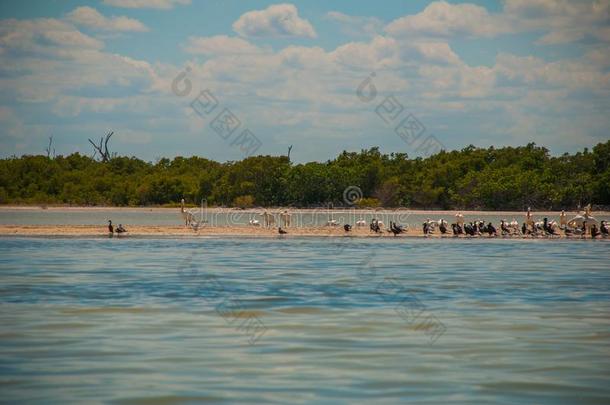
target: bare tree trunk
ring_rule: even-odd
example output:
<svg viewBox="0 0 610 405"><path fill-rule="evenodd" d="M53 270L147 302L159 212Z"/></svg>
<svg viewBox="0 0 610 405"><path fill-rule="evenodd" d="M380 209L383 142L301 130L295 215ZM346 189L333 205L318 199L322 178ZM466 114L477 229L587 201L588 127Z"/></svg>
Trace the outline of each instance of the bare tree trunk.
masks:
<svg viewBox="0 0 610 405"><path fill-rule="evenodd" d="M52 147L53 141L53 136L50 136L49 138L49 142L48 146L45 150L47 153L47 158L51 158L51 152L52 150L53 158L55 158L55 148Z"/></svg>

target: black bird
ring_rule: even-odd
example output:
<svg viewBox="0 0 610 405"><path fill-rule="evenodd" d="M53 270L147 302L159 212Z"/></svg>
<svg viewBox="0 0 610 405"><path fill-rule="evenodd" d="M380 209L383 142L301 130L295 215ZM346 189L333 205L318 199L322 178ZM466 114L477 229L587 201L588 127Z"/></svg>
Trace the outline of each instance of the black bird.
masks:
<svg viewBox="0 0 610 405"><path fill-rule="evenodd" d="M278 229L278 232L280 235L287 234L287 231L283 230L280 226Z"/></svg>
<svg viewBox="0 0 610 405"><path fill-rule="evenodd" d="M469 224L465 224L464 227L464 231L467 235L471 236L475 236L475 226L471 223Z"/></svg>
<svg viewBox="0 0 610 405"><path fill-rule="evenodd" d="M491 236L497 236L497 232L495 227L493 226L491 222L489 222L486 228L487 233Z"/></svg>
<svg viewBox="0 0 610 405"><path fill-rule="evenodd" d="M529 232L525 221L522 226L522 233L523 235L527 235Z"/></svg>
<svg viewBox="0 0 610 405"><path fill-rule="evenodd" d="M596 225L592 225L590 229L590 233L592 238L595 238L601 234L597 228L597 226Z"/></svg>
<svg viewBox="0 0 610 405"><path fill-rule="evenodd" d="M444 221L441 221L441 223L439 227L439 231L440 230L442 234L446 234L447 232L447 228Z"/></svg>
<svg viewBox="0 0 610 405"><path fill-rule="evenodd" d="M452 223L454 224L451 224L452 230L454 236L458 236L459 232L458 227L459 227L456 223Z"/></svg>
<svg viewBox="0 0 610 405"><path fill-rule="evenodd" d="M601 233L604 237L606 237L610 234L609 233L608 227L606 221L601 221L600 229Z"/></svg>
<svg viewBox="0 0 610 405"><path fill-rule="evenodd" d="M378 233L381 231L377 220L376 219L372 219L370 225L370 230L376 233Z"/></svg>
<svg viewBox="0 0 610 405"><path fill-rule="evenodd" d="M423 231L424 235L428 235L430 232L430 226L428 222L424 222L423 225Z"/></svg>
<svg viewBox="0 0 610 405"><path fill-rule="evenodd" d="M127 232L127 230L121 225L123 224L119 224L119 225L116 229L116 233L119 234L121 234Z"/></svg>
<svg viewBox="0 0 610 405"><path fill-rule="evenodd" d="M503 236L509 235L510 233L510 231L506 225L506 223L503 219L501 222L501 232Z"/></svg>
<svg viewBox="0 0 610 405"><path fill-rule="evenodd" d="M543 228L544 232L548 234L552 234L554 233L551 227L548 222L548 218L544 217L546 218L543 218Z"/></svg>
<svg viewBox="0 0 610 405"><path fill-rule="evenodd" d="M404 232L404 230L402 226L398 225L394 222L390 221L390 227L389 231L393 233L394 235L395 236L399 234Z"/></svg>
<svg viewBox="0 0 610 405"><path fill-rule="evenodd" d="M348 224L345 224L344 227L345 232L350 232L352 228L352 226Z"/></svg>
<svg viewBox="0 0 610 405"><path fill-rule="evenodd" d="M108 220L108 230L110 234L113 234L114 232L114 228L112 224L112 221L110 220Z"/></svg>

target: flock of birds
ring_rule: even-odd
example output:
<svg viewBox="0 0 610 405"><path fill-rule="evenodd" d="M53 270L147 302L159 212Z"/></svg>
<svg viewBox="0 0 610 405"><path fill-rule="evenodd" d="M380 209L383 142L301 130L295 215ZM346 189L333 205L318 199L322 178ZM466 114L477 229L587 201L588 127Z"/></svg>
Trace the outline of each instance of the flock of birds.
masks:
<svg viewBox="0 0 610 405"><path fill-rule="evenodd" d="M607 221L601 221L598 228L598 222L591 214L591 208L589 204L582 213L568 221L563 210L560 215L560 222L546 218L534 222L531 211L528 207L525 220L521 225L514 218L511 222L501 219L498 230L492 223L479 220L466 223L461 212L455 215L456 221L450 225L444 218L437 221L428 219L421 225L424 236L432 235L438 230L442 236L450 234L456 237L462 235L470 237L482 236L525 237L551 237L564 235L568 237L584 237L588 234L593 238L600 236L606 239L609 235L609 229ZM368 224L370 231L379 234L384 232L391 233L395 236L407 232L410 226L390 221L387 229L382 221L374 218ZM276 219L275 214L265 211L260 214L262 222L252 217L248 222L248 226L272 228L276 227ZM288 233L286 229L291 226L291 214L285 210L278 213L279 219L278 234L283 235ZM185 210L184 200L182 200L181 212L187 226L192 226L196 231L200 225L192 212ZM335 227L340 225L339 221L334 219L331 214L324 226ZM355 222L355 228L367 227L367 223L362 217ZM343 228L346 233L352 232L352 224L344 224ZM127 231L120 224L115 233L120 234ZM109 221L109 233L113 233L111 221Z"/></svg>
<svg viewBox="0 0 610 405"><path fill-rule="evenodd" d="M567 237L579 236L584 238L588 232L592 238L602 237L608 239L610 230L607 221L601 221L599 228L595 219L590 215L590 205L582 215L578 215L568 222L564 212L561 213L560 222L552 221L545 217L540 221L534 221L530 210L528 209L525 220L521 225L514 219L510 222L501 219L499 231L491 222L486 222L481 220L465 223L462 213L456 214L456 222L449 225L445 218L437 221L427 219L422 225L423 236L428 236L438 231L443 235L451 234L455 237L462 235L470 237L482 236L486 235L492 237L498 236L507 237L546 237L561 236L561 232ZM396 236L408 231L408 225L403 225L390 221L389 226L385 231ZM379 234L384 233L384 223L380 220L373 218L369 224L370 231ZM356 227L366 227L366 221L359 219L356 223ZM352 231L352 225L344 223L343 228L346 233ZM338 226L337 221L328 220L326 226ZM282 235L288 232L280 226L277 231Z"/></svg>

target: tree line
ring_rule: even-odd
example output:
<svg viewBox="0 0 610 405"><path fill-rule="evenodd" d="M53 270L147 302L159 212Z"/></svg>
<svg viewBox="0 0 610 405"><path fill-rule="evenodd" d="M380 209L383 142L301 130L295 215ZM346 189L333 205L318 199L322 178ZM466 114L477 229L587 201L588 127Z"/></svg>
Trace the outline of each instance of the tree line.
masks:
<svg viewBox="0 0 610 405"><path fill-rule="evenodd" d="M0 159L0 204L52 204L137 206L178 204L183 197L189 204L199 204L204 198L210 206L291 206L296 207L345 206L344 191L351 186L357 186L363 197L353 202L360 207L396 207L456 209L523 209L529 206L538 209L572 209L589 203L610 206L610 141L596 145L593 149L559 156L551 156L548 150L533 143L520 147L478 148L471 145L459 151L442 152L425 158L410 158L404 153L383 154L376 148L354 152L344 152L331 161L292 164L287 156L258 156L222 163L199 157L160 159L156 162L146 162L135 157L113 156L102 161L76 153L66 156L27 155Z"/></svg>

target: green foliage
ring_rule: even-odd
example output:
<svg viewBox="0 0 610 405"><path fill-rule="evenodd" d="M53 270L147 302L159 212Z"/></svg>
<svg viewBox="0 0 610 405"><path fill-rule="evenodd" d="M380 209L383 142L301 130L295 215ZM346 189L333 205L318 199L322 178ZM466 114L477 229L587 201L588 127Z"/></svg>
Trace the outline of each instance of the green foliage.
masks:
<svg viewBox="0 0 610 405"><path fill-rule="evenodd" d="M486 149L470 146L460 151L444 152L425 158L410 159L403 153L383 154L376 148L354 152L343 152L333 160L292 165L285 156L257 156L234 162L220 163L198 157L162 159L155 163L145 162L134 157L113 157L107 162L100 162L77 153L52 159L45 156L31 156L13 157L0 160L0 204L60 204L125 206L177 204L183 197L188 204L199 205L203 198L211 205L248 207L255 206L312 206L343 205L343 191L350 186L358 186L364 195L358 206L433 208L523 209L529 206L540 209L567 209L588 203L610 205L610 141L596 145L592 150L552 157L547 149L531 144L521 147L490 148Z"/></svg>
<svg viewBox="0 0 610 405"><path fill-rule="evenodd" d="M233 205L240 208L250 208L254 206L254 197L251 195L243 195L245 196L240 196L235 198Z"/></svg>

